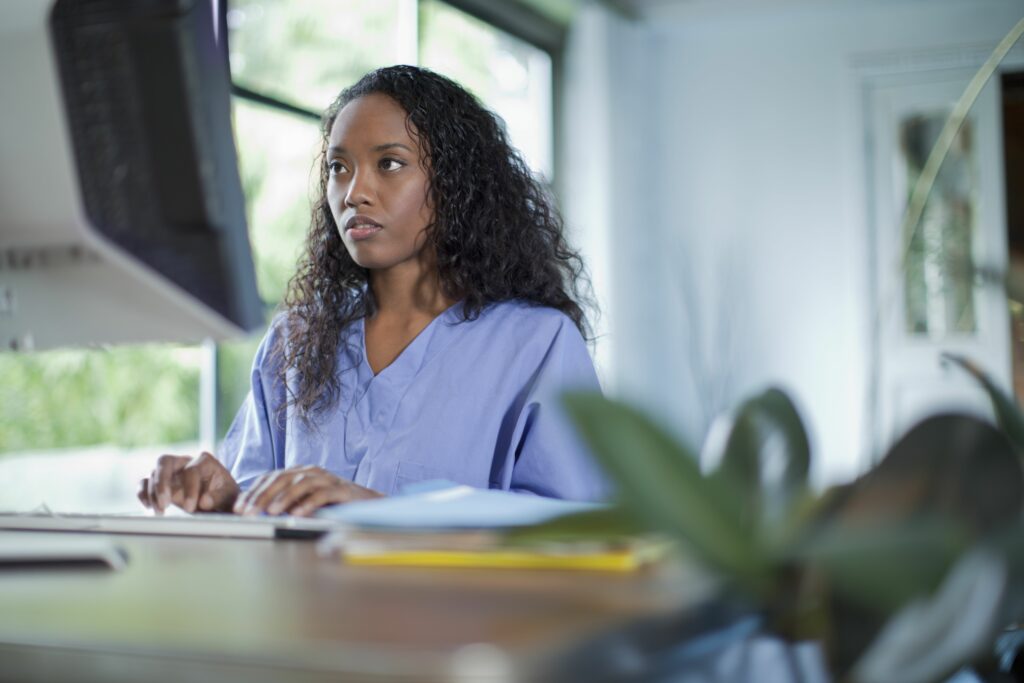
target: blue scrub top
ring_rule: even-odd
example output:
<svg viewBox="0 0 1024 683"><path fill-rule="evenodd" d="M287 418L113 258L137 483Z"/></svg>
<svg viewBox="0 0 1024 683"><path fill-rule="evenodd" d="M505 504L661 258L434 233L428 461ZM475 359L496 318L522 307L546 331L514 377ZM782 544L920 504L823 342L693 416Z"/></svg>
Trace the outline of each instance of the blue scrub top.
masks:
<svg viewBox="0 0 1024 683"><path fill-rule="evenodd" d="M517 491L573 500L601 500L607 492L606 482L565 418L557 397L567 389L601 391L585 342L572 320L557 310L520 301L507 301L488 305L474 321L465 320L461 304L456 304L433 320L388 367L375 376L366 360L363 319L347 328L339 353L340 395L338 403L309 427L289 407L282 425L277 409L285 399L285 389L277 379L268 353L282 329L283 316L275 320L256 353L252 371L252 388L224 439L219 455L244 491L269 470L308 465L318 466L355 483L390 495L415 482L441 478L475 487Z"/></svg>

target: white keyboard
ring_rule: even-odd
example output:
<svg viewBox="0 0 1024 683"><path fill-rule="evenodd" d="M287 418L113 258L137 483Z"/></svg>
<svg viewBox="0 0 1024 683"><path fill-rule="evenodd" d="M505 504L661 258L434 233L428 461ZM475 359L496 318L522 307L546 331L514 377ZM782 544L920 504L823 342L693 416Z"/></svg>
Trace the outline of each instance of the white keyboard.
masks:
<svg viewBox="0 0 1024 683"><path fill-rule="evenodd" d="M22 513L0 512L0 529L32 531L59 531L221 537L247 538L318 537L339 526L338 522L325 519L284 516L243 516L215 513L203 513L192 515L180 511L162 516L150 514L91 514L42 512Z"/></svg>

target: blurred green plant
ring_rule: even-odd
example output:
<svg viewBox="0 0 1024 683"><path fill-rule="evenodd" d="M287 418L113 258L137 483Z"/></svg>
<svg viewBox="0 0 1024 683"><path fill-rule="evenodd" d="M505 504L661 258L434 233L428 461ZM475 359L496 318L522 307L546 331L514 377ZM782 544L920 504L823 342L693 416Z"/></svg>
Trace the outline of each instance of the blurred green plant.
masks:
<svg viewBox="0 0 1024 683"><path fill-rule="evenodd" d="M936 415L913 427L868 473L852 483L815 494L808 485L811 454L802 420L786 393L773 388L742 403L712 431L702 458L711 471L701 472L696 452L671 438L663 428L629 406L595 394L567 393L563 403L577 430L616 487L616 502L604 512L569 516L517 533L516 540L569 538L616 539L629 529L661 534L674 539L685 554L723 577L725 594L764 615L767 630L791 640L813 639L824 643L832 672L867 683L898 680L917 683L943 680L961 666L991 651L996 627L1024 618L1024 601L1005 599L1024 585L1024 535L1020 526L1024 502L1024 415L1011 397L969 360L948 354L944 360L959 364L975 377L992 399L999 429L977 418L958 414ZM904 264L939 169L976 96L1024 30L1022 19L999 44L971 81L944 126L909 199L903 222Z"/></svg>
<svg viewBox="0 0 1024 683"><path fill-rule="evenodd" d="M975 363L962 355L950 353L944 353L941 358L945 362L952 363L959 366L971 375L982 387L990 398L995 416L1000 427L1007 435L1019 451L1024 452L1024 419L1017 403L1013 398L1001 390L995 382Z"/></svg>
<svg viewBox="0 0 1024 683"><path fill-rule="evenodd" d="M855 482L815 494L807 483L811 457L806 431L793 403L782 390L770 389L746 401L730 414L704 453L704 461L717 463L702 473L696 452L670 437L664 429L628 405L591 393L570 393L563 403L582 437L616 486L616 499L611 509L567 516L516 534L516 540L611 540L643 530L675 539L685 554L723 577L725 593L763 615L769 631L793 640L818 639L825 643L834 673L848 673L890 619L914 601L924 599L938 590L951 567L971 548L984 545L1019 554L1022 544L1016 540L1024 498L1024 477L1019 450L997 429L974 417L953 414L934 416L919 424L898 441L874 469ZM964 662L939 660L936 675L946 675ZM963 659L979 654L976 648L963 652Z"/></svg>

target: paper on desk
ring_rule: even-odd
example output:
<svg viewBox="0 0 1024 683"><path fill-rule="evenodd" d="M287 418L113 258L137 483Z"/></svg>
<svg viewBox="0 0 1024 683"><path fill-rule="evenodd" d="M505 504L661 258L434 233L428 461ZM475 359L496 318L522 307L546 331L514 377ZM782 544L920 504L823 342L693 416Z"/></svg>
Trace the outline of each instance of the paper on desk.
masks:
<svg viewBox="0 0 1024 683"><path fill-rule="evenodd" d="M602 508L601 504L573 502L497 490L482 490L450 483L429 482L428 486L415 489L407 494L322 508L316 516L359 526L386 529L429 529L433 530L456 529L502 529L537 524L565 514Z"/></svg>

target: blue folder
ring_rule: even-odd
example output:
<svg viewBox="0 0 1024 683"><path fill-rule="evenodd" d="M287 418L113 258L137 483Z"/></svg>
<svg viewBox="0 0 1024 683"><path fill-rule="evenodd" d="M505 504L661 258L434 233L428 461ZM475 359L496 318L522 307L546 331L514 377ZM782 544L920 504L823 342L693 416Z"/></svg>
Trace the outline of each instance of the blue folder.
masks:
<svg viewBox="0 0 1024 683"><path fill-rule="evenodd" d="M499 490L481 490L444 481L430 481L410 487L397 496L326 507L317 512L318 517L343 522L357 526L399 530L404 529L421 530L502 529L537 524L565 514L600 509L602 504L573 502Z"/></svg>

